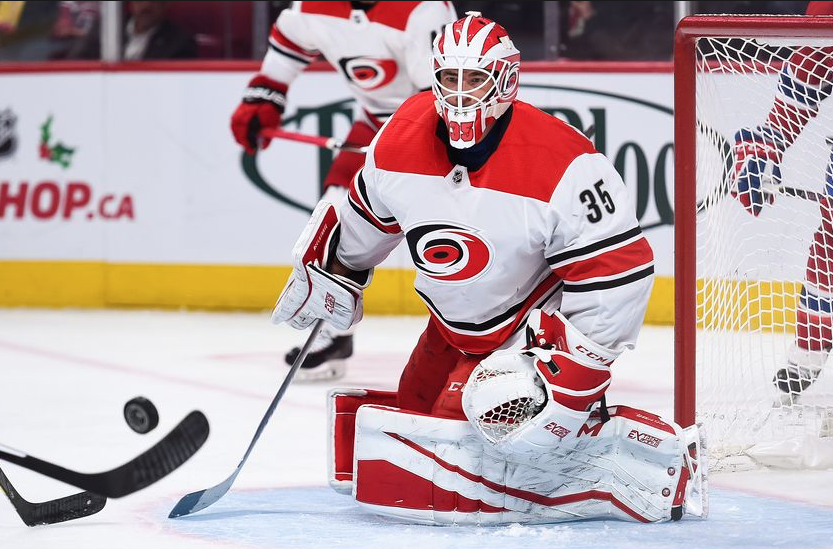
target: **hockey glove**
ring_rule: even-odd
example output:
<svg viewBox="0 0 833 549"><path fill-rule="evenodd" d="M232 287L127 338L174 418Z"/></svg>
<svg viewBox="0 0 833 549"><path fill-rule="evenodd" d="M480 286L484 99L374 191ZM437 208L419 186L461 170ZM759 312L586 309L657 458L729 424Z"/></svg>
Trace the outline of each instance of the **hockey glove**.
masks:
<svg viewBox="0 0 833 549"><path fill-rule="evenodd" d="M338 329L345 330L360 320L363 314L362 295L372 277L372 271L367 271L362 283L326 271L330 251L335 249L338 241L339 225L335 206L322 200L314 211L310 220L293 248L293 270L286 285L277 302L272 315L272 321L277 324L285 321L295 329L305 329L317 319L322 318Z"/></svg>
<svg viewBox="0 0 833 549"><path fill-rule="evenodd" d="M781 184L780 164L785 147L785 143L780 133L775 129L768 126L760 126L751 129L746 127L735 133L734 157L735 161L732 175L731 194L740 201L746 211L755 216L759 215L765 202L771 204L774 200L775 190L772 186Z"/></svg>
<svg viewBox="0 0 833 549"><path fill-rule="evenodd" d="M249 154L253 154L257 148L266 148L272 139L259 136L259 132L265 128L271 129L280 127L281 117L285 107L287 86L261 75L256 75L250 82L244 93L243 100L232 115L231 128L235 139Z"/></svg>
<svg viewBox="0 0 833 549"><path fill-rule="evenodd" d="M469 378L463 393L463 411L480 435L502 452L511 453L541 452L543 448L559 446L567 439L574 439L589 417L592 405L601 399L610 382L610 365L619 354L593 342L569 323L558 311L551 316L539 310L533 310L527 324L528 346L525 350L496 351L475 368Z"/></svg>

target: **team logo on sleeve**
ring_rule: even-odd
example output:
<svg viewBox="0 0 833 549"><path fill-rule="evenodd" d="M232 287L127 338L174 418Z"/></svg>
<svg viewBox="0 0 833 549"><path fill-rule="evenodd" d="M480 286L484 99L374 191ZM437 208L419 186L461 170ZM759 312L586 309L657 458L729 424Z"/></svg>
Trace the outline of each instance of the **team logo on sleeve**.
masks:
<svg viewBox="0 0 833 549"><path fill-rule="evenodd" d="M447 224L431 223L413 227L406 232L406 239L415 267L424 275L437 281L454 283L472 281L486 272L492 263L494 254L492 245L480 236L476 230L467 227Z"/></svg>
<svg viewBox="0 0 833 549"><path fill-rule="evenodd" d="M365 90L374 90L382 87L389 83L397 74L397 64L395 60L391 59L381 59L365 57L354 57L350 58L342 58L338 62L342 70L349 80L356 86Z"/></svg>

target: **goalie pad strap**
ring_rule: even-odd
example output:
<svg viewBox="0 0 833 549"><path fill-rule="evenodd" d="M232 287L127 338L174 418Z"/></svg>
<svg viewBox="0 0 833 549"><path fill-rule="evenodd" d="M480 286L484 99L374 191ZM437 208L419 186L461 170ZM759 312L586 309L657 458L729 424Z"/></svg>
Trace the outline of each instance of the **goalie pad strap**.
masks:
<svg viewBox="0 0 833 549"><path fill-rule="evenodd" d="M329 391L327 396L329 429L328 446L328 482L333 489L342 493L351 494L353 487L353 458L356 410L364 404L376 404L393 406L397 404L398 397L396 391L383 391L367 389L346 389L336 388Z"/></svg>

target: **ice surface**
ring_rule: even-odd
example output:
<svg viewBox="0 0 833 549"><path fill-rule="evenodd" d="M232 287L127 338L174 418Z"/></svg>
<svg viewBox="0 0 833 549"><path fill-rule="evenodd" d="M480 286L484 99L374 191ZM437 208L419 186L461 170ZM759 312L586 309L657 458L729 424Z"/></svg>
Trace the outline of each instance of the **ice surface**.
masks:
<svg viewBox="0 0 833 549"><path fill-rule="evenodd" d="M606 521L542 526L515 525L498 528L412 526L365 514L350 499L326 488L325 391L334 386L392 388L425 323L425 318L367 318L356 334L357 351L345 379L335 382L291 386L231 491L214 506L185 519L169 520L166 515L183 494L218 484L234 470L287 369L282 363L285 350L303 340L303 334L268 324L268 314L119 311L49 311L0 309L0 443L80 471L95 472L118 466L156 442L193 408L205 412L213 428L207 444L191 461L157 484L126 498L111 501L99 515L59 525L26 528L8 503L0 499L0 549L117 548L158 549L216 547L410 547L501 548L538 546L579 548L588 547L833 548L833 471L807 472L756 471L713 476L710 518L706 521L687 520L671 524L645 525ZM672 406L672 329L646 326L636 349L616 362L608 403L628 403L670 417ZM39 501L67 495L76 490L13 465L0 464L26 500ZM160 424L153 432L140 436L129 429L121 416L124 403L138 394L150 398L159 409Z"/></svg>

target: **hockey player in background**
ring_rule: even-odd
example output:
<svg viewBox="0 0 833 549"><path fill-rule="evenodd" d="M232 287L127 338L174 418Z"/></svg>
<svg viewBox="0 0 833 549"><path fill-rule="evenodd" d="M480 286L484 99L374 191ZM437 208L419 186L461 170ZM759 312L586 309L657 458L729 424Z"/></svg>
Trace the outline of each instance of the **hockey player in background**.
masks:
<svg viewBox="0 0 833 549"><path fill-rule="evenodd" d="M322 200L294 248L294 270L276 306L272 319L303 329L319 317L344 329L362 318L362 290L369 284L373 270L401 241L406 240L417 272L416 291L430 309L430 319L402 373L397 391L339 390L331 391L331 486L350 493L372 512L428 523L492 524L611 517L647 522L678 519L685 513L706 516L705 456L699 427L684 428L650 413L623 406L605 407L604 398L615 359L637 339L653 280L653 253L638 225L626 187L612 165L578 130L517 99L520 55L503 27L472 12L446 27L434 43L432 92L420 93L406 101L381 130L370 147L364 166L351 181L349 200L338 209Z"/></svg>
<svg viewBox="0 0 833 549"><path fill-rule="evenodd" d="M251 79L240 104L232 116L231 127L235 140L251 154L269 145L270 139L259 138L259 130L280 127L289 85L319 53L343 76L356 101L354 123L344 141L367 146L383 123L406 98L431 86L431 69L427 63L433 38L445 24L457 18L450 2L409 2L339 1L317 2L296 2L280 13L271 31L268 50L259 72ZM353 354L353 330L338 331L326 326L296 376L302 380L334 379L344 375L344 360ZM342 151L335 159L324 181L324 198L333 203L339 203L346 194L350 180L364 162L364 154ZM291 365L301 350L297 346L286 355L286 362Z"/></svg>
<svg viewBox="0 0 833 549"><path fill-rule="evenodd" d="M772 185L781 184L780 164L785 151L794 143L808 123L818 114L819 103L829 96L833 88L833 47L800 47L791 55L779 73L775 101L765 121L756 127L740 129L735 135L732 193L752 215L759 215L765 203L773 203L775 194ZM776 372L773 382L783 394L785 404L794 403L806 389L812 385L822 372L833 345L833 152L831 152L826 173L824 196L819 203L821 222L813 237L806 265L805 277L796 311L796 337L787 354L787 364ZM807 15L827 15L833 13L833 2L810 2Z"/></svg>

